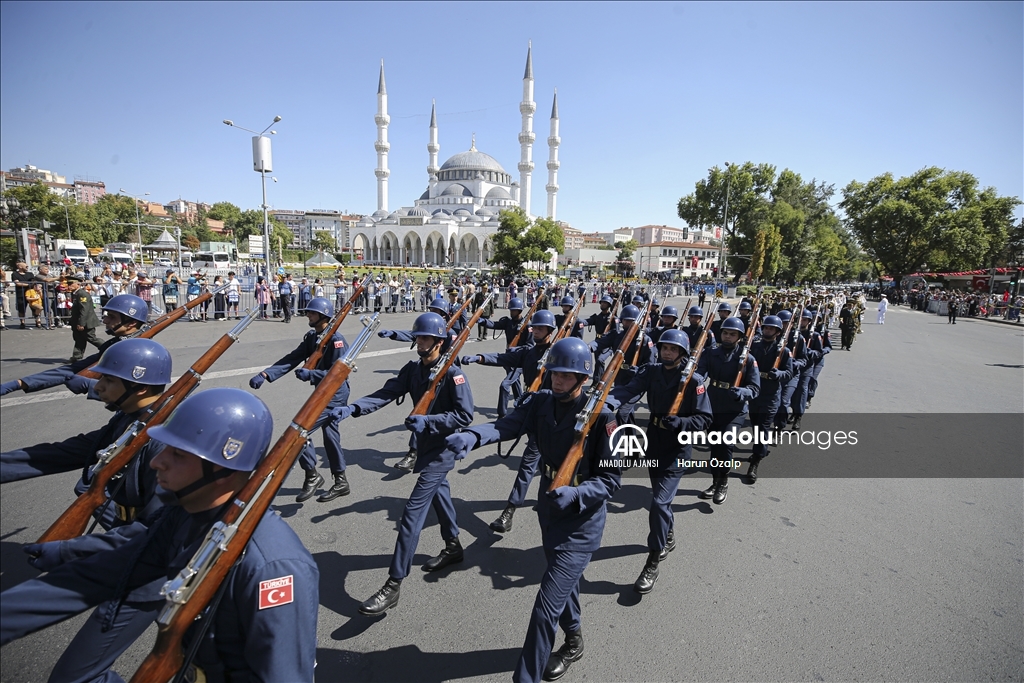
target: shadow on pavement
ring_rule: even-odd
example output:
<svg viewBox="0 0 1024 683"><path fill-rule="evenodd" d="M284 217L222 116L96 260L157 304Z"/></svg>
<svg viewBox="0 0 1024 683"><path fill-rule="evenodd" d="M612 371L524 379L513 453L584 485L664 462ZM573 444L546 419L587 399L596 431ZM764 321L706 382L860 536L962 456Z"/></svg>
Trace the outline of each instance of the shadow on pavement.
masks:
<svg viewBox="0 0 1024 683"><path fill-rule="evenodd" d="M369 680L387 682L409 681L414 680L426 683L491 675L506 672L511 675L521 651L520 647L502 649L482 650L461 653L445 652L424 652L417 646L412 644L368 653L317 648L316 681L364 681Z"/></svg>

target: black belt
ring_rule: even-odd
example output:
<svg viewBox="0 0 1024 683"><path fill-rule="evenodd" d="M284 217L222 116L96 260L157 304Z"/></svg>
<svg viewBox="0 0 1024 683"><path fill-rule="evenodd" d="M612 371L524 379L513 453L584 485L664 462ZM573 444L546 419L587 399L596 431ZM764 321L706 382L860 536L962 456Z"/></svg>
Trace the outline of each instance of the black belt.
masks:
<svg viewBox="0 0 1024 683"><path fill-rule="evenodd" d="M543 464L543 475L549 479L553 481L557 474L558 470L551 468L548 464ZM581 480L578 474L574 476L569 485L576 486L580 484Z"/></svg>
<svg viewBox="0 0 1024 683"><path fill-rule="evenodd" d="M721 389L729 389L733 387L732 383L715 380L711 380L709 384L713 387Z"/></svg>

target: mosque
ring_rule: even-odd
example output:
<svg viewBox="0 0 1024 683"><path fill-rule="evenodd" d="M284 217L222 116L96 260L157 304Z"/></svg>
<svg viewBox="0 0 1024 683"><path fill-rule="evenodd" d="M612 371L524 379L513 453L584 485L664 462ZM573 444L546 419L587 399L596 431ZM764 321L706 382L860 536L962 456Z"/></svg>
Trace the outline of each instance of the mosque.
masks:
<svg viewBox="0 0 1024 683"><path fill-rule="evenodd" d="M521 104L522 128L518 138L521 146L518 182L495 159L476 149L475 138L469 150L454 155L438 167L438 134L436 107L432 106L429 129L427 187L413 205L391 211L388 204L389 152L387 95L383 61L378 85L377 136L375 147L377 154L377 210L350 229L351 246L367 262L401 265L449 265L483 267L493 252L491 237L499 227L498 214L503 209L519 206L532 218L531 203L534 131L533 122L535 110L532 46L528 47ZM546 218L556 219L556 207L559 134L557 95L555 90L550 121Z"/></svg>

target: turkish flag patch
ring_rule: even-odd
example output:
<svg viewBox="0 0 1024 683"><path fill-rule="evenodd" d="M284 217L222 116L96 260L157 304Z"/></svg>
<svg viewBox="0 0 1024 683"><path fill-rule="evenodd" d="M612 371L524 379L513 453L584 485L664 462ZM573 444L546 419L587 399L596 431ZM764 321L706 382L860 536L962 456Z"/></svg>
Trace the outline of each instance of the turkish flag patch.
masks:
<svg viewBox="0 0 1024 683"><path fill-rule="evenodd" d="M344 348L344 341L340 340L336 340L334 343L334 348Z"/></svg>
<svg viewBox="0 0 1024 683"><path fill-rule="evenodd" d="M464 384L466 380L464 375L456 375L454 378L454 382L456 385L460 385Z"/></svg>
<svg viewBox="0 0 1024 683"><path fill-rule="evenodd" d="M260 582L259 599L259 608L260 610L279 606L293 602L293 575L286 576Z"/></svg>
<svg viewBox="0 0 1024 683"><path fill-rule="evenodd" d="M606 434L610 437L617 427L617 422L613 420L606 424Z"/></svg>
<svg viewBox="0 0 1024 683"><path fill-rule="evenodd" d="M706 388L702 385L698 385L696 389L696 394L699 395L704 394L706 390L704 389Z"/></svg>

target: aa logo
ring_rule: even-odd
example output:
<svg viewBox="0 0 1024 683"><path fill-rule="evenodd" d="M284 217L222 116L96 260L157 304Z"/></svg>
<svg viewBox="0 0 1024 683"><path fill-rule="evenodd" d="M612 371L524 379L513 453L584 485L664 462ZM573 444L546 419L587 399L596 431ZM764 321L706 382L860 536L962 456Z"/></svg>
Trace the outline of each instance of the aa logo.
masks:
<svg viewBox="0 0 1024 683"><path fill-rule="evenodd" d="M645 458L648 442L648 438L646 432L635 424L622 424L615 429L609 437L612 458Z"/></svg>

